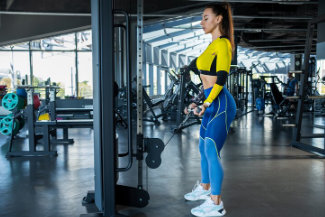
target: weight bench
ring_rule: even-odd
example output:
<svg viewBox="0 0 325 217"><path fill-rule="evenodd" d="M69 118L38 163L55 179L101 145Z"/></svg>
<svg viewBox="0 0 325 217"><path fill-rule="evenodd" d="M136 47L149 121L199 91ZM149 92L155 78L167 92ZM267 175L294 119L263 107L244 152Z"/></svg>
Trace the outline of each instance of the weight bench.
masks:
<svg viewBox="0 0 325 217"><path fill-rule="evenodd" d="M91 108L56 108L56 116L60 118L68 119L72 118L77 119L85 118L88 119L92 118L93 114L93 109Z"/></svg>
<svg viewBox="0 0 325 217"><path fill-rule="evenodd" d="M36 121L35 124L36 127L40 127L42 128L43 140L44 144L49 145L50 143L55 144L73 144L74 140L68 138L68 129L71 128L93 128L93 119L76 119L72 120L66 120L46 121ZM56 128L62 128L63 130L63 139L50 140L50 130L54 129L58 129Z"/></svg>

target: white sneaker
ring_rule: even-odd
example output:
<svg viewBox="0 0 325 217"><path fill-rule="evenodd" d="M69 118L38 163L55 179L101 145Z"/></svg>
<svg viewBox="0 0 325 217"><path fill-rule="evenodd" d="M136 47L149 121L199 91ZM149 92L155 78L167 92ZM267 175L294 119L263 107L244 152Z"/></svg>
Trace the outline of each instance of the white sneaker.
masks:
<svg viewBox="0 0 325 217"><path fill-rule="evenodd" d="M211 189L207 190L205 190L200 184L198 180L197 182L193 188L192 192L185 194L184 197L186 200L193 201L200 200L204 200L208 199L211 192Z"/></svg>
<svg viewBox="0 0 325 217"><path fill-rule="evenodd" d="M224 208L222 200L219 205L216 205L211 198L209 199L207 199L204 203L197 207L196 207L191 210L192 215L200 217L208 217L219 216L223 216L226 214L226 210Z"/></svg>

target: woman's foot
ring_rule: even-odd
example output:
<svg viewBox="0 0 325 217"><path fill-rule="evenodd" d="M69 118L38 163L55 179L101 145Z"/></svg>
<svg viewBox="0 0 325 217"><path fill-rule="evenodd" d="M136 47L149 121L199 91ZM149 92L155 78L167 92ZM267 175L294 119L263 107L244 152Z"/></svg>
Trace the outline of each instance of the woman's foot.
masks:
<svg viewBox="0 0 325 217"><path fill-rule="evenodd" d="M199 206L192 209L191 211L192 215L200 217L208 217L219 216L223 216L226 214L226 210L224 208L222 200L219 205L216 205L212 199L210 198L204 202L204 203Z"/></svg>
<svg viewBox="0 0 325 217"><path fill-rule="evenodd" d="M205 200L209 198L210 198L210 196L211 190L205 190L202 185L198 182L197 182L192 191L192 192L185 194L184 197L187 200L192 201L201 200Z"/></svg>

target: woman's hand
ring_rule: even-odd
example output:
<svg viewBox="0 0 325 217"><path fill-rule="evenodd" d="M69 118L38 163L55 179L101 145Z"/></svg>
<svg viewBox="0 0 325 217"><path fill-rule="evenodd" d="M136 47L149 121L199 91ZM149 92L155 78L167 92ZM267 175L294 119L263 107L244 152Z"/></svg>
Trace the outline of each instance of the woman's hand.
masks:
<svg viewBox="0 0 325 217"><path fill-rule="evenodd" d="M192 111L190 110L194 110L194 115L195 113L195 111L197 107L197 104L193 103L192 103L187 107L185 107L184 112L186 115L190 113L189 110Z"/></svg>
<svg viewBox="0 0 325 217"><path fill-rule="evenodd" d="M200 113L197 115L200 116L200 117L204 115L206 109L209 107L210 103L204 103L201 108L202 109Z"/></svg>

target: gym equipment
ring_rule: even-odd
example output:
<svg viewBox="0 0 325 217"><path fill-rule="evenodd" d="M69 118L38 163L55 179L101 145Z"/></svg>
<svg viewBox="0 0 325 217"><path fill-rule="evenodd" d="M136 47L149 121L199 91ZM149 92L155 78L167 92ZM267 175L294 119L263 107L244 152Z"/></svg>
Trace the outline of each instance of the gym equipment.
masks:
<svg viewBox="0 0 325 217"><path fill-rule="evenodd" d="M317 24L325 22L325 15L323 15L310 20L308 23L306 42L304 54L304 68L303 72L300 77L300 84L298 100L298 104L296 114L296 118L294 128L293 140L291 144L294 147L310 152L325 156L325 147L322 148L313 146L313 145L301 142L301 139L308 138L324 138L325 134L320 134L302 135L301 131L302 127L302 118L303 116L305 99L311 98L312 100L313 96L307 97L308 81L310 78L310 56L312 44L314 29ZM324 98L324 96L315 96L318 98ZM320 127L324 128L323 126Z"/></svg>
<svg viewBox="0 0 325 217"><path fill-rule="evenodd" d="M253 111L254 109L253 107L250 111L248 108L252 105L247 104L249 103L249 97L251 96L253 104L256 100L256 98L261 97L256 95L256 88L254 88L254 81L252 78L252 71L242 67L232 66L227 80L227 85L226 83L227 88L234 98L236 105L237 108L236 115L235 119L239 118Z"/></svg>
<svg viewBox="0 0 325 217"><path fill-rule="evenodd" d="M2 100L2 106L6 109L10 111L14 110L15 109L22 109L24 106L24 100L16 94L14 93L9 93L5 95Z"/></svg>
<svg viewBox="0 0 325 217"><path fill-rule="evenodd" d="M24 127L25 121L23 115L21 111L22 108L25 107L25 100L21 97L14 93L8 93L3 97L2 102L3 107L2 105L3 110L2 113L7 115L2 118L0 122L0 131L3 135L10 136L10 143L12 142L13 136L14 136Z"/></svg>
<svg viewBox="0 0 325 217"><path fill-rule="evenodd" d="M19 130L20 130L24 127L25 123L25 120L23 116L18 116L17 119L19 122Z"/></svg>
<svg viewBox="0 0 325 217"><path fill-rule="evenodd" d="M189 113L187 114L186 115L182 122L173 130L175 134L176 133L180 133L182 129L183 129L196 124L200 124L201 123L201 119L198 116L194 115L193 110L188 110ZM198 106L197 111L198 114L201 110ZM194 122L193 120L194 118ZM193 121L190 121L191 120Z"/></svg>
<svg viewBox="0 0 325 217"><path fill-rule="evenodd" d="M49 113L45 113L40 115L39 114L38 120L41 121L50 121L50 117Z"/></svg>
<svg viewBox="0 0 325 217"><path fill-rule="evenodd" d="M0 132L4 135L8 136L12 134L15 135L18 133L21 128L20 129L20 124L19 120L13 118L13 115L9 115L0 120Z"/></svg>
<svg viewBox="0 0 325 217"><path fill-rule="evenodd" d="M150 98L146 91L144 87L143 88L143 97L145 105L147 106L149 110L152 115L152 117L150 118L144 118L143 121L146 121L153 122L158 125L160 123L158 119L158 118L163 115L159 114L161 115L156 115L154 109L156 107L162 104L164 100L160 99L159 99L155 102ZM147 87L149 87L148 85Z"/></svg>
<svg viewBox="0 0 325 217"><path fill-rule="evenodd" d="M50 132L42 130L42 134L39 134L38 130L38 126L36 123L36 119L35 108L38 108L40 105L40 101L38 95L34 94L34 89L38 89L47 88L54 92L59 87L53 86L39 86L35 87L35 86L22 85L17 88L24 88L27 92L27 105L25 109L23 115L27 118L28 128L28 150L20 151L12 151L13 143L13 134L12 132L9 145L9 149L7 153L6 157L29 156L57 156L57 152L51 150L51 146L47 136ZM14 116L18 121L20 126L18 128L22 127L24 122L22 112L13 112ZM41 151L35 147L39 144L43 144L43 150ZM37 142L41 139L40 143ZM13 107L15 106L10 106Z"/></svg>
<svg viewBox="0 0 325 217"><path fill-rule="evenodd" d="M192 111L184 117L184 115L183 111L185 107L185 105L187 106L191 103L191 99L200 92L199 86L194 84L191 80L190 74L190 70L186 67L185 68L181 68L180 72L181 72L180 78L179 91L176 99L178 100L177 109L177 114L176 118L177 126L174 130L175 133L179 133L183 129L196 124L200 124L201 122L200 118L198 116L192 115Z"/></svg>
<svg viewBox="0 0 325 217"><path fill-rule="evenodd" d="M94 83L99 85L94 85L94 125L95 191L88 192L86 201L90 201L93 197L98 211L96 214L81 215L86 216L102 215L105 216L116 216L116 205L119 204L130 206L142 207L147 205L150 198L148 193L143 187L143 165L144 155L147 151L150 156L147 161L152 168L159 166L155 162L159 163L159 158L155 159L156 154L149 154L152 152L160 152L164 149L161 146L162 142L157 143L157 141L150 138L144 138L143 131L143 103L142 68L143 64L142 57L142 43L143 17L143 1L139 0L137 6L138 10L137 19L137 40L133 41L137 43L136 55L137 59L136 63L137 67L137 99L136 104L137 124L136 147L135 153L133 150L132 138L132 101L131 74L129 56L130 52L129 47L129 17L127 13L120 11L113 11L111 1L92 1L92 17L97 17L92 24L92 29L96 43L93 46L93 65L99 65L94 71ZM118 167L115 162L118 156L116 153L116 125L114 119L114 98L113 94L114 68L112 63L115 59L116 53L112 53L110 47L113 43L114 39L122 41L125 46L124 50L126 54L125 61L127 80L127 105L128 127L128 151L126 156L128 160L126 167L122 168ZM137 187L123 186L116 184L116 177L119 172L127 171L133 166L133 157L137 158L138 180ZM122 14L125 18L125 33L125 37L117 38L113 38L114 28L118 24L114 23L122 19L114 19L113 14ZM115 22L105 22L112 19ZM116 47L117 52L121 47ZM109 46L103 46L105 44Z"/></svg>
<svg viewBox="0 0 325 217"><path fill-rule="evenodd" d="M23 88L17 88L16 90L16 94L21 97L25 99L26 97L27 99L27 93L25 89Z"/></svg>
<svg viewBox="0 0 325 217"><path fill-rule="evenodd" d="M264 111L265 107L265 103L263 98L259 97L260 98L257 98L255 103L256 107L257 110L260 111Z"/></svg>
<svg viewBox="0 0 325 217"><path fill-rule="evenodd" d="M41 104L38 94L34 94L33 97L33 105L35 110L39 108Z"/></svg>

